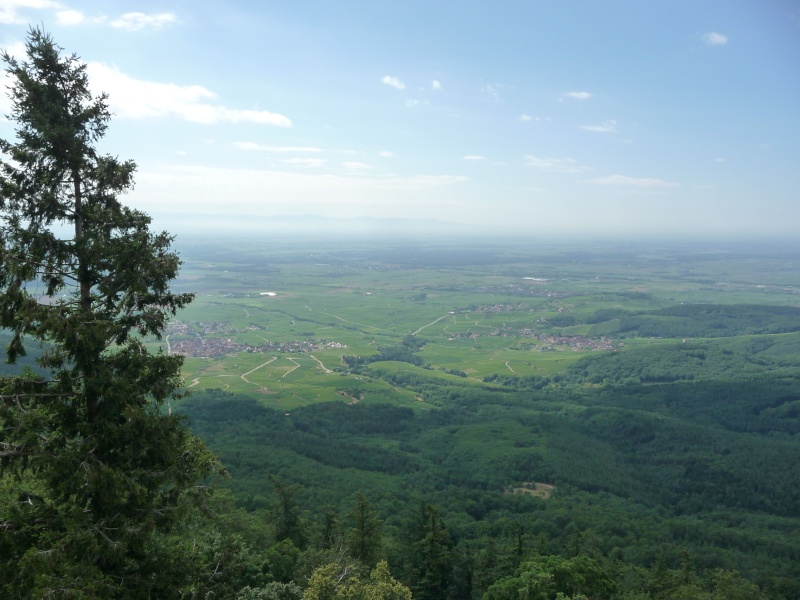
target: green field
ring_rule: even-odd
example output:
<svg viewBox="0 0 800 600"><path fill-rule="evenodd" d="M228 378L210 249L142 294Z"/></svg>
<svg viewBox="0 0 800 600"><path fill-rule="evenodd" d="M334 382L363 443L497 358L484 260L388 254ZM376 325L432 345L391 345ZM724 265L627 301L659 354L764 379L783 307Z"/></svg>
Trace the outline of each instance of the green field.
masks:
<svg viewBox="0 0 800 600"><path fill-rule="evenodd" d="M791 248L663 247L654 246L508 244L480 243L461 248L457 243L420 244L413 247L356 243L254 244L242 253L234 245L195 243L188 239L181 248L184 265L176 288L197 294L193 304L179 313L162 346L187 355L182 375L191 391L217 388L250 396L267 406L284 409L348 397L344 390L362 388L364 399L404 403L418 396L376 378L369 381L347 369L342 356L370 356L401 343L405 336L415 336L421 343L415 354L425 362L426 377L435 372L457 372L469 382L479 383L490 376L549 377L563 373L584 356L686 339L686 328L655 336L676 319L652 314L678 306L699 304L795 307L800 296L800 278ZM751 331L723 331L726 343L738 344ZM644 333L623 329L634 319Z"/></svg>

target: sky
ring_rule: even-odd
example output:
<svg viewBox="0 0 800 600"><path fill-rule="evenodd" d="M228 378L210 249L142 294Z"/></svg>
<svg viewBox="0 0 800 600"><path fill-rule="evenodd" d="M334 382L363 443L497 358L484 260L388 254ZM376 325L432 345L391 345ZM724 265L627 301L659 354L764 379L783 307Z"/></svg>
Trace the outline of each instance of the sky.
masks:
<svg viewBox="0 0 800 600"><path fill-rule="evenodd" d="M800 232L800 2L793 0L459 0L125 1L0 0L0 47L21 58L29 26L43 27L68 54L75 53L86 63L93 93L107 92L114 116L100 149L138 164L136 186L122 201L151 214L157 224L182 231L193 228L263 231L305 222L343 227L519 235L644 236L665 234L733 237L794 236ZM14 139L13 122L0 120L0 138ZM0 113L8 115L11 104L2 97Z"/></svg>

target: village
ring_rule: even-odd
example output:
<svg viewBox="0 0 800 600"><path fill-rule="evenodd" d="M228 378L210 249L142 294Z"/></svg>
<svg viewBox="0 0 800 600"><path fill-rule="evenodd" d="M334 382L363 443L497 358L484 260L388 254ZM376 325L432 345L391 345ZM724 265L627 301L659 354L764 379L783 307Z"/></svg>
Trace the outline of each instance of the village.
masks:
<svg viewBox="0 0 800 600"><path fill-rule="evenodd" d="M241 353L269 353L273 352L290 353L309 353L329 349L340 349L348 347L340 342L320 340L307 340L274 342L264 339L264 344L248 344L239 342L223 335L238 332L227 327L225 322L192 323L174 322L167 327L165 339L168 354L179 354L189 357L204 357L208 358ZM258 326L249 326L244 331L265 329Z"/></svg>

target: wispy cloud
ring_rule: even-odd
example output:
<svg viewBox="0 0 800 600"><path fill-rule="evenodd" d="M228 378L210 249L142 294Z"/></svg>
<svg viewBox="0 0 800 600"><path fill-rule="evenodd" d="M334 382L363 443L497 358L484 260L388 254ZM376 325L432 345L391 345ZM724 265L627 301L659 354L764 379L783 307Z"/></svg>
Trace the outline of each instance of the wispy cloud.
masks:
<svg viewBox="0 0 800 600"><path fill-rule="evenodd" d="M306 167L310 168L322 166L327 163L327 159L315 158L293 158L281 160L281 163L294 166Z"/></svg>
<svg viewBox="0 0 800 600"><path fill-rule="evenodd" d="M58 3L50 0L0 0L0 24L22 24L27 23L31 20L19 14L18 9L36 9L59 8Z"/></svg>
<svg viewBox="0 0 800 600"><path fill-rule="evenodd" d="M523 114L519 117L519 121L524 122L549 122L553 120L548 117L533 116L528 114Z"/></svg>
<svg viewBox="0 0 800 600"><path fill-rule="evenodd" d="M123 73L119 69L100 63L89 63L87 68L93 89L106 91L109 95L109 104L113 112L120 117L135 118L160 117L178 117L190 122L205 124L212 124L221 122L236 123L244 122L285 127L291 126L291 120L283 115L260 110L245 110L231 109L218 104L211 104L218 96L204 87L198 85L184 86L168 83L152 82L134 79Z"/></svg>
<svg viewBox="0 0 800 600"><path fill-rule="evenodd" d="M315 147L289 146L273 146L260 144L252 142L233 142L231 145L243 150L254 151L261 151L283 153L307 153L305 152L311 153L322 152L322 149Z"/></svg>
<svg viewBox="0 0 800 600"><path fill-rule="evenodd" d="M472 161L480 161L485 160L485 157L480 155L466 155L462 157L463 160Z"/></svg>
<svg viewBox="0 0 800 600"><path fill-rule="evenodd" d="M426 100L410 99L405 101L405 103L407 107L412 108L429 105L431 103Z"/></svg>
<svg viewBox="0 0 800 600"><path fill-rule="evenodd" d="M443 87L441 83L437 80L433 80L431 83L431 90L435 91L436 92L441 92L443 91Z"/></svg>
<svg viewBox="0 0 800 600"><path fill-rule="evenodd" d="M159 29L169 24L177 22L177 17L172 13L165 13L147 14L139 12L130 12L122 15L121 17L110 22L111 27L123 29L130 31L138 31L146 28L155 29Z"/></svg>
<svg viewBox="0 0 800 600"><path fill-rule="evenodd" d="M350 170L355 170L359 171L364 170L368 170L374 167L366 163L358 162L345 162L341 165Z"/></svg>
<svg viewBox="0 0 800 600"><path fill-rule="evenodd" d="M593 183L600 185L607 185L622 186L640 188L669 188L679 186L674 182L669 182L662 179L650 178L637 178L620 175L614 175L610 176L602 177L589 180Z"/></svg>
<svg viewBox="0 0 800 600"><path fill-rule="evenodd" d="M716 32L709 32L702 35L702 40L706 45L711 46L719 46L728 44L728 39L726 35Z"/></svg>
<svg viewBox="0 0 800 600"><path fill-rule="evenodd" d="M383 84L393 87L399 90L404 90L406 86L399 78L392 76L386 75L381 80Z"/></svg>
<svg viewBox="0 0 800 600"><path fill-rule="evenodd" d="M563 159L551 158L543 158L527 155L525 159L527 165L541 170L564 173L575 173L587 170L587 167L581 166L573 159L568 157Z"/></svg>
<svg viewBox="0 0 800 600"><path fill-rule="evenodd" d="M617 121L609 119L604 121L598 125L588 125L580 126L581 129L592 132L605 133L613 133L617 131Z"/></svg>
<svg viewBox="0 0 800 600"><path fill-rule="evenodd" d="M574 99L581 100L585 100L589 99L592 95L591 93L584 91L572 91L563 94L564 97Z"/></svg>
<svg viewBox="0 0 800 600"><path fill-rule="evenodd" d="M497 103L501 102L501 98L497 90L497 84L484 84L482 90L483 94L491 101Z"/></svg>
<svg viewBox="0 0 800 600"><path fill-rule="evenodd" d="M390 158L395 156L393 152L387 151L380 151L377 155L383 158Z"/></svg>

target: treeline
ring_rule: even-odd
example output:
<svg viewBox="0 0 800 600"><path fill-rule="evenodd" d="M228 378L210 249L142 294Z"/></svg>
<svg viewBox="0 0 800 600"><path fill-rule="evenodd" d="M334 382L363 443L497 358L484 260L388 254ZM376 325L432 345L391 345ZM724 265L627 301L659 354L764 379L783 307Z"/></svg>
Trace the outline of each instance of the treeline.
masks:
<svg viewBox="0 0 800 600"><path fill-rule="evenodd" d="M650 311L629 311L621 309L601 309L586 318L586 322L606 334L620 334L639 337L689 338L708 338L785 333L800 331L800 308L787 306L757 305L684 304Z"/></svg>
<svg viewBox="0 0 800 600"><path fill-rule="evenodd" d="M725 346L709 343L686 342L637 348L633 351L624 350L619 352L590 354L572 365L566 373L559 377L557 381L568 381L612 384L616 385L634 383L660 383L700 379L709 380L726 380L757 376L766 372L775 373L781 371L786 374L797 371L797 362L783 360L776 357L760 356L753 353L737 351Z"/></svg>
<svg viewBox="0 0 800 600"><path fill-rule="evenodd" d="M366 365L376 362L385 361L393 361L409 363L415 366L424 367L428 366L426 362L419 356L415 353L424 346L424 341L414 336L408 335L403 339L401 343L395 346L381 347L376 354L365 356L345 355L341 358L352 372L360 373Z"/></svg>

